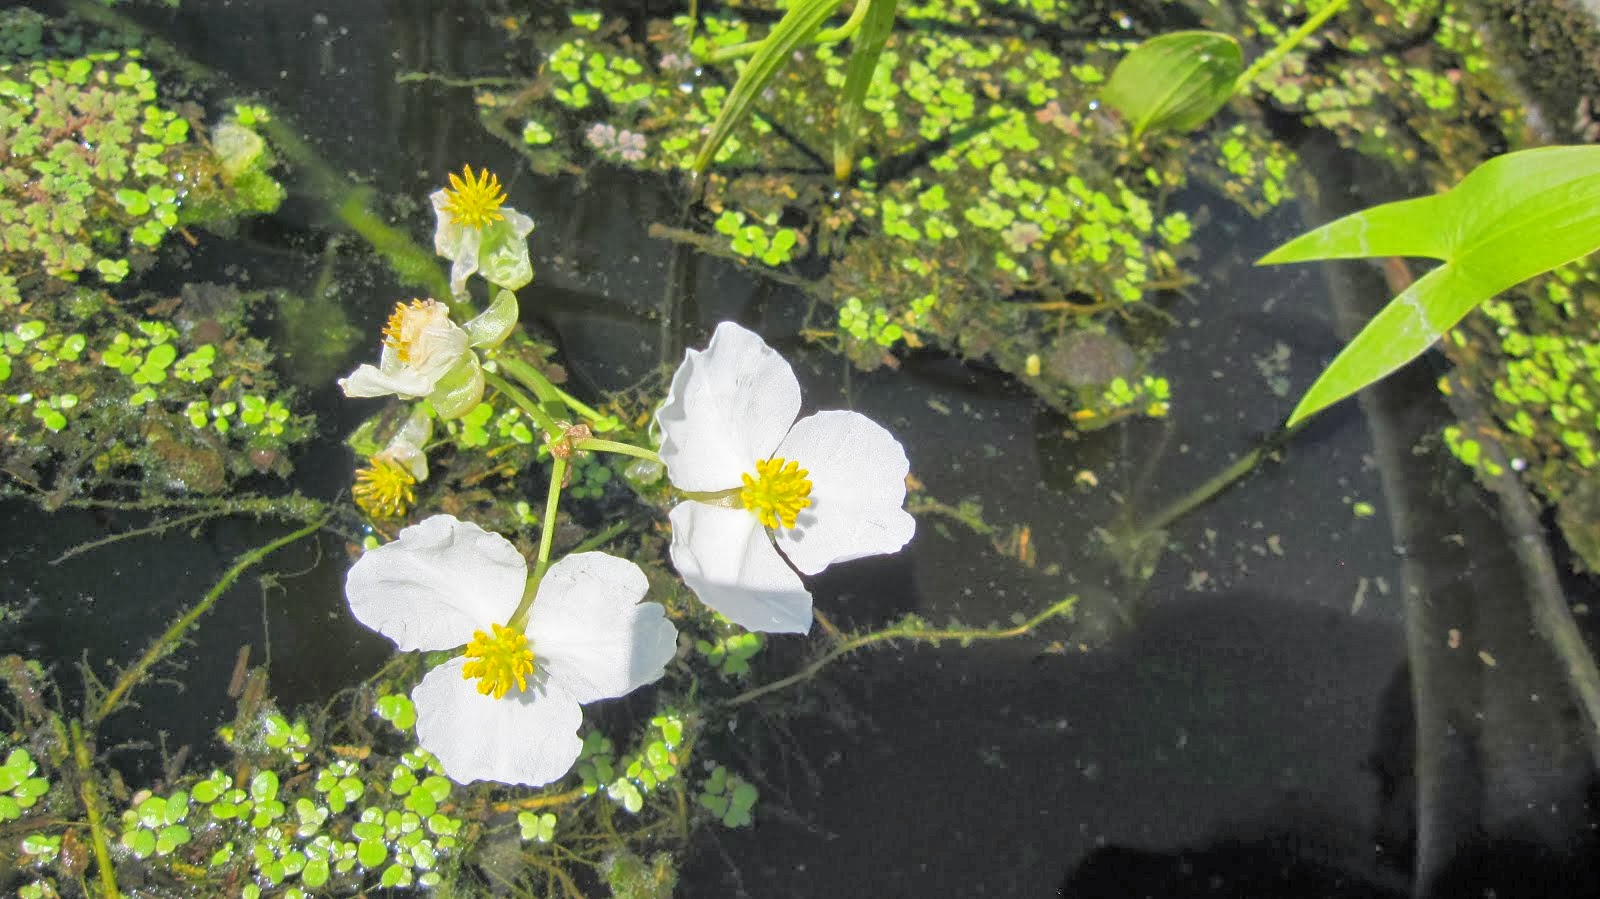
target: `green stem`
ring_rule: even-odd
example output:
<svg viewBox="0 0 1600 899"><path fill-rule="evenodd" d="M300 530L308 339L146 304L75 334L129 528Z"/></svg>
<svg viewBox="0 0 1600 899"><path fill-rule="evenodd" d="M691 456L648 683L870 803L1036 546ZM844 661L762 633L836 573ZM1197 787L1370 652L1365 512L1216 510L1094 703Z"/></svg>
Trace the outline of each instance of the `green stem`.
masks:
<svg viewBox="0 0 1600 899"><path fill-rule="evenodd" d="M174 650L187 630L210 609L244 572L278 550L320 530L327 521L326 516L300 529L240 556L222 577L198 603L169 627L146 651L142 657L122 674L88 719L90 725L96 725L116 710L125 695L145 677L151 667Z"/></svg>
<svg viewBox="0 0 1600 899"><path fill-rule="evenodd" d="M606 417L600 413L559 388L551 386L555 395L573 411L582 417L594 422Z"/></svg>
<svg viewBox="0 0 1600 899"><path fill-rule="evenodd" d="M526 624L527 617L537 593L538 586L549 566L549 559L554 537L561 487L566 475L567 459L555 455L552 461L551 478L534 571L529 578L518 606L506 625L513 630L521 631Z"/></svg>
<svg viewBox="0 0 1600 899"><path fill-rule="evenodd" d="M486 382L508 397L534 420L537 426L553 439L560 439L564 432L541 406L520 390L493 372L485 370L483 375ZM503 368L505 359L498 361Z"/></svg>
<svg viewBox="0 0 1600 899"><path fill-rule="evenodd" d="M1241 92L1253 81L1273 66L1348 4L1348 0L1330 0L1327 4L1298 28L1287 36L1269 52L1258 59L1236 80L1233 93L1237 94Z"/></svg>
<svg viewBox="0 0 1600 899"><path fill-rule="evenodd" d="M662 462L658 454L652 451L629 444L592 437L579 442L575 445L575 449L617 453L636 457L658 463Z"/></svg>
<svg viewBox="0 0 1600 899"><path fill-rule="evenodd" d="M519 359L501 356L496 356L496 363L513 377L531 390L541 403L563 403L564 399L560 391L542 372Z"/></svg>
<svg viewBox="0 0 1600 899"><path fill-rule="evenodd" d="M1010 639L1026 635L1049 619L1071 612L1077 601L1077 596L1071 596L1049 607L1016 627L1004 629L959 629L925 630L903 625L890 627L846 640L797 673L746 691L726 700L725 705L740 705L765 695L788 687L815 676L820 670L843 655L879 642L902 639L930 642L957 640L965 643L978 640Z"/></svg>
<svg viewBox="0 0 1600 899"><path fill-rule="evenodd" d="M534 578L542 578L549 565L549 558L556 527L556 520L560 494L567 470L567 459L558 455L553 457L550 483L537 558Z"/></svg>
<svg viewBox="0 0 1600 899"><path fill-rule="evenodd" d="M845 23L837 28L818 32L808 42L817 45L842 41L852 36L859 29L872 0L857 0L850 17ZM708 53L704 60L709 63L718 63L753 55L764 45L766 39L762 39L718 49Z"/></svg>
<svg viewBox="0 0 1600 899"><path fill-rule="evenodd" d="M81 726L78 721L72 721L70 725L73 755L80 779L80 794L89 823L98 877L104 899L118 899L121 895L117 885L113 863L110 855L106 826L103 819L102 799L95 778L95 772Z"/></svg>

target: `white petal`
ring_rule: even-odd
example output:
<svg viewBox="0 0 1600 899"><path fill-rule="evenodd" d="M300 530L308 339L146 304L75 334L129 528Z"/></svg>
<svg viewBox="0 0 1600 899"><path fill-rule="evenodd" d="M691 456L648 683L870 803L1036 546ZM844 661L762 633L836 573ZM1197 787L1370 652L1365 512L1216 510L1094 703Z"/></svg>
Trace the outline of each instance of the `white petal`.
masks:
<svg viewBox="0 0 1600 899"><path fill-rule="evenodd" d="M402 369L391 375L371 365L361 364L348 378L340 379L338 383L347 397L375 397L395 394L411 398L424 396L432 390L432 383L412 370Z"/></svg>
<svg viewBox="0 0 1600 899"><path fill-rule="evenodd" d="M800 387L788 363L755 334L735 324L728 322L720 324L705 351L688 350L656 419L664 438L659 452L674 486L686 491L715 491L740 486L742 473L753 471L756 461L768 459L792 424L800 408Z"/></svg>
<svg viewBox="0 0 1600 899"><path fill-rule="evenodd" d="M526 561L509 541L470 522L462 522L449 515L437 515L402 530L395 541L366 552L348 572L345 592L355 618L394 641L400 650L442 650L468 643L477 630L488 631L493 623L506 623L518 604L526 584Z"/></svg>
<svg viewBox="0 0 1600 899"><path fill-rule="evenodd" d="M797 461L812 481L811 505L800 512L794 529L776 529L777 545L802 573L816 574L832 563L899 551L915 532L915 519L903 509L908 461L901 444L884 428L859 413L828 410L798 421L776 452L777 457Z"/></svg>
<svg viewBox="0 0 1600 899"><path fill-rule="evenodd" d="M464 298L468 296L466 282L469 277L478 270L479 258L480 230L475 228L461 228L454 250L454 254L446 257L452 259L450 282L452 293L456 298Z"/></svg>
<svg viewBox="0 0 1600 899"><path fill-rule="evenodd" d="M464 784L479 780L538 786L557 780L569 771L581 752L582 742L575 734L582 721L581 706L556 683L530 684L527 691L513 691L498 699L476 692L476 682L461 677L465 658L455 658L431 670L411 693L417 712L416 730L419 744L437 756L449 778Z"/></svg>
<svg viewBox="0 0 1600 899"><path fill-rule="evenodd" d="M453 259L459 254L457 249L463 230L462 226L454 222L452 216L445 208L449 201L446 190L440 189L428 195L436 215L436 226L434 237L436 254L444 258Z"/></svg>
<svg viewBox="0 0 1600 899"><path fill-rule="evenodd" d="M647 579L637 564L604 553L590 552L567 556L549 568L540 583L525 629L536 657L536 664L581 703L621 696L660 678L676 651L677 632L658 603L639 603L649 589Z"/></svg>
<svg viewBox="0 0 1600 899"><path fill-rule="evenodd" d="M684 502L669 512L672 529L671 557L681 576L704 604L747 630L783 633L806 633L812 622L812 598L797 575L787 566L754 516L746 510L717 507L697 502Z"/></svg>

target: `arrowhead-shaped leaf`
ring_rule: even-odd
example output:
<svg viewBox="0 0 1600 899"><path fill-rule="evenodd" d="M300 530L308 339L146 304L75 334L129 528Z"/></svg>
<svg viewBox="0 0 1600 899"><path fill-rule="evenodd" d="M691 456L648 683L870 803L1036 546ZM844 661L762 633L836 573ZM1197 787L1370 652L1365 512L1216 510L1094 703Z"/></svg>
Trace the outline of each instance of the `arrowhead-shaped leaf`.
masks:
<svg viewBox="0 0 1600 899"><path fill-rule="evenodd" d="M1339 258L1422 256L1445 262L1391 300L1340 353L1307 392L1288 419L1287 428L1371 384L1415 358L1480 303L1525 280L1600 249L1600 146L1563 146L1520 151L1489 159L1446 193L1378 206L1341 218L1293 240L1260 259L1259 265Z"/></svg>

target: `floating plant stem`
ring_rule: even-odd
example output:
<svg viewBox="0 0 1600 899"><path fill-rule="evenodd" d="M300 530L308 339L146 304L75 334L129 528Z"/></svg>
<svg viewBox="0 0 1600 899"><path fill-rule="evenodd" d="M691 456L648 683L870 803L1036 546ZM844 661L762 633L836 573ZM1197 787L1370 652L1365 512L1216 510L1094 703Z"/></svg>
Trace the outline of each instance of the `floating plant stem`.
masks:
<svg viewBox="0 0 1600 899"><path fill-rule="evenodd" d="M927 630L910 623L899 624L848 639L796 673L743 692L725 701L724 705L732 706L743 704L765 695L794 685L811 678L830 663L851 652L881 642L900 639L926 642L995 640L1010 639L1027 635L1046 621L1071 612L1078 599L1074 594L1054 604L1015 627L1005 629L959 628Z"/></svg>
<svg viewBox="0 0 1600 899"><path fill-rule="evenodd" d="M187 630L210 609L244 572L278 550L320 530L328 520L325 516L300 529L241 555L222 577L198 603L169 627L146 651L136 663L124 671L87 720L92 725L98 724L115 711L127 693L141 682L152 666L174 650Z"/></svg>

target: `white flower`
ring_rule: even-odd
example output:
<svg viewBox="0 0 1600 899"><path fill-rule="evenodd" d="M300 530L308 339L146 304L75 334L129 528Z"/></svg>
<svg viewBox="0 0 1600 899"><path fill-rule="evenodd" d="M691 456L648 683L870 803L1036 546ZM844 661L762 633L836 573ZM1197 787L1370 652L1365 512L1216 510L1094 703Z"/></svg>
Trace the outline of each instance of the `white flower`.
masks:
<svg viewBox="0 0 1600 899"><path fill-rule="evenodd" d="M903 449L889 432L859 413L826 410L797 421L801 390L790 366L754 333L727 321L718 327L705 351L689 350L656 417L663 436L660 454L672 483L691 497L671 510L672 558L682 577L706 605L749 630L806 633L812 621L811 596L790 566L814 575L832 563L898 551L913 535L916 521L902 508L909 465Z"/></svg>
<svg viewBox="0 0 1600 899"><path fill-rule="evenodd" d="M517 610L527 583L527 563L507 539L447 515L437 515L402 531L396 541L366 552L349 571L345 592L356 619L393 640L400 650L445 650L467 644L467 653L431 670L413 692L419 743L438 757L449 777L461 783L484 780L537 786L561 778L580 754L581 704L621 696L660 677L676 651L676 630L657 603L640 603L648 587L644 574L634 563L596 551L567 556L547 569L521 631L506 626Z"/></svg>
<svg viewBox="0 0 1600 899"><path fill-rule="evenodd" d="M451 321L448 307L431 299L398 304L386 324L379 366L362 364L348 377L338 382L347 397L373 397L393 394L409 398L429 398L441 418L455 418L468 412L480 400L485 383L474 348L494 346L504 340L518 320L519 312L514 294L502 289L488 310L460 327Z"/></svg>

